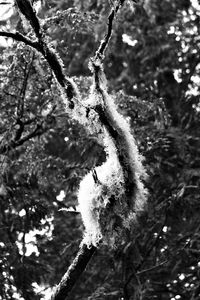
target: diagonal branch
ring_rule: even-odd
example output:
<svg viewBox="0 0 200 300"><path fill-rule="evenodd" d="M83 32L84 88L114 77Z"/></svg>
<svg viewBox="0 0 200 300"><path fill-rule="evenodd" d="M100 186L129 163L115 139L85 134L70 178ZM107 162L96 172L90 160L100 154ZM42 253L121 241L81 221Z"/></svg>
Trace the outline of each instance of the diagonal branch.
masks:
<svg viewBox="0 0 200 300"><path fill-rule="evenodd" d="M46 43L42 41L38 42L37 41L33 41L22 34L18 32L12 33L13 32L0 31L0 36L11 38L16 41L22 42L26 45L31 47L35 49L42 54L48 63L54 74L59 84L64 88L66 87L66 92L69 99L73 98L72 92L73 88L71 83L66 77L64 73L64 71L62 67L62 62L60 58L58 58L54 51L48 47Z"/></svg>
<svg viewBox="0 0 200 300"><path fill-rule="evenodd" d="M126 0L120 0L116 6L112 8L108 17L107 32L98 49L96 52L96 59L99 56L103 56L105 51L107 47L112 34L112 32L113 22L118 11L125 1Z"/></svg>
<svg viewBox="0 0 200 300"><path fill-rule="evenodd" d="M38 42L34 41L33 41L30 39L26 37L22 34L16 31L15 33L4 31L0 31L0 36L4 37L11 38L16 41L22 42L27 45L39 51L40 51L40 48Z"/></svg>
<svg viewBox="0 0 200 300"><path fill-rule="evenodd" d="M82 244L79 251L77 255L58 285L57 286L54 294L51 299L54 300L62 300L66 299L66 298L78 279L85 269L96 250L96 247L92 246L89 249L88 246L84 244Z"/></svg>
<svg viewBox="0 0 200 300"><path fill-rule="evenodd" d="M166 260L162 262L149 268L142 270L136 273L138 275L145 274L143 273L149 272L158 268L159 268L168 262L168 260Z"/></svg>
<svg viewBox="0 0 200 300"><path fill-rule="evenodd" d="M42 34L40 25L39 20L33 7L30 1L28 0L16 0L16 2L20 12L21 12L30 23L37 37L40 38Z"/></svg>
<svg viewBox="0 0 200 300"><path fill-rule="evenodd" d="M37 49L44 57L48 63L61 87L63 88L62 91L67 98L69 102L69 107L72 108L74 107L74 103L72 99L77 96L77 88L75 88L75 84L66 76L65 75L63 67L63 63L61 59L58 55L48 44L45 40L44 32L42 31L39 20L33 7L30 1L28 0L16 0L17 5L20 11L30 23L37 37L38 41Z"/></svg>

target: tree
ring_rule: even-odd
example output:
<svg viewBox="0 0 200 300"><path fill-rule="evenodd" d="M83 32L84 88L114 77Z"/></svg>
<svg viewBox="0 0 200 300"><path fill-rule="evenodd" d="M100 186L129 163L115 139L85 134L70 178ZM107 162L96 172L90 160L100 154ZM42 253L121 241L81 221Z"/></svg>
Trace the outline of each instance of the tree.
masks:
<svg viewBox="0 0 200 300"><path fill-rule="evenodd" d="M144 5L134 5L135 13L125 3L114 25L113 34L105 58L105 71L109 80L109 89L115 92L115 98L122 113L130 118L131 124L140 140L140 149L145 155L150 176L149 189L151 193L146 214L139 221L141 230L135 230L129 234L128 243L124 243L115 251L102 246L71 295L68 299L101 299L153 299L189 299L199 299L198 268L199 224L199 136L198 132L199 118L198 84L194 82L199 73L198 62L198 25L199 11L188 1L163 1L161 6L160 1L145 1ZM105 154L101 146L97 144L94 136L88 135L80 125L66 118L58 89L47 63L38 53L20 43L12 43L9 49L2 49L1 98L1 159L2 163L1 186L1 244L2 250L1 267L3 271L1 295L2 299L17 299L16 290L26 299L41 298L33 291L37 283L45 287L55 285L60 279L78 248L81 237L81 223L79 214L62 211L57 209L76 205L75 195L80 178L96 165L100 165L105 158ZM87 65L89 59L97 49L106 29L108 2L73 1L66 3L61 1L43 4L39 13L40 19L45 18L43 29L63 60L69 75L76 76L75 80L83 94L87 97L91 80ZM37 45L31 43L33 33L22 25L15 13L7 23L1 25L4 32L16 28L21 33L14 36L19 40L26 38L26 43L33 47ZM38 231L34 243L37 248L30 256L27 252L27 237L37 229ZM56 197L63 189L65 193L65 201L59 201ZM38 25L36 21L31 24L38 34ZM50 234L41 235L41 228ZM70 84L67 93L70 98ZM28 13L27 18L33 20Z"/></svg>

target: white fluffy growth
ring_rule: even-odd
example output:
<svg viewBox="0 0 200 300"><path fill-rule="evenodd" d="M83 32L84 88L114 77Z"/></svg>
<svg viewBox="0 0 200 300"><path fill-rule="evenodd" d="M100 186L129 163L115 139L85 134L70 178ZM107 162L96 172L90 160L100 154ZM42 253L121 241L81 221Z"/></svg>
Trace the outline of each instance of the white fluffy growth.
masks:
<svg viewBox="0 0 200 300"><path fill-rule="evenodd" d="M95 183L92 173L92 171L84 177L80 184L78 195L79 207L85 228L85 234L83 242L89 246L92 244L96 246L98 245L99 241L103 238L103 234L100 222L100 218L103 211L110 202L110 198L114 195L119 199L121 199L124 192L124 181L121 168L118 162L117 157L115 151L113 151L112 156L110 155L105 163L101 166L95 168L96 174L99 182ZM110 147L109 152L112 151Z"/></svg>
<svg viewBox="0 0 200 300"><path fill-rule="evenodd" d="M78 194L79 208L85 228L83 243L86 243L90 247L91 245L98 246L99 242L102 241L113 246L121 234L122 237L124 228L129 228L131 223L136 219L137 213L142 210L146 199L146 193L142 181L146 174L142 164L142 158L139 154L135 140L131 133L130 126L123 117L118 112L112 97L108 95L105 76L102 68L102 76L99 76L99 81L100 89L95 90L95 84L91 89L91 94L87 102L77 102L73 111L73 117L81 123L91 132L96 134L102 144L103 142L107 156L106 162L101 166L97 167L83 178L81 182ZM96 108L100 106L111 127L117 132L117 136L116 141L111 137L109 131L109 127L105 128L100 121ZM128 196L126 189L126 184L134 186L132 194ZM123 156L123 167L120 163L119 156ZM89 113L86 114L87 109Z"/></svg>
<svg viewBox="0 0 200 300"><path fill-rule="evenodd" d="M132 211L127 205L127 201L125 192L123 171L119 162L117 150L113 141L105 128L103 134L104 138L103 141L107 155L107 160L102 166L95 168L98 180L96 183L93 177L92 171L84 177L80 184L78 195L79 207L85 228L85 233L83 242L90 246L91 244L97 246L102 239L105 243L109 243L111 246L115 244L115 235L117 234L113 226L117 217L123 219L121 227L125 228L129 228L131 223L136 220L136 213L142 210L145 202L146 194L141 178L145 177L145 171L142 165L142 159L138 152L134 137L131 134L129 125L121 115L117 111L113 100L110 96L106 95L107 102L104 104L107 111L113 118L112 122L114 127L122 136L122 150L127 156L127 164L130 164L133 170L134 178L131 178L135 185L135 192L132 196L134 205ZM111 208L109 207L110 201L114 197L115 205Z"/></svg>

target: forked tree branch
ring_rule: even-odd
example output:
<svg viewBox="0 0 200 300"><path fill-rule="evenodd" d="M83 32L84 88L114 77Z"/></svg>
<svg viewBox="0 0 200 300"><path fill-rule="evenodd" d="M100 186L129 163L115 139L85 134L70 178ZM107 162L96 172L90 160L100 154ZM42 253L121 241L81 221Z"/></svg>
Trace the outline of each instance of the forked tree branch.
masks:
<svg viewBox="0 0 200 300"><path fill-rule="evenodd" d="M96 247L92 245L89 249L87 244L82 244L80 249L76 257L66 273L61 280L61 281L57 287L55 292L53 296L52 295L52 300L66 300L69 293L86 267L93 255L96 250ZM104 54L106 48L107 48L110 38L112 34L112 28L114 19L117 12L120 6L121 2L125 1L121 1L119 5L115 9L113 8L110 13L108 18L108 22L107 33L104 38L99 47L95 55L95 58L91 59L94 64L96 59L101 58L101 61ZM103 111L96 110L103 122L102 122L106 127L107 125L107 120L106 116ZM98 71L94 76L99 76ZM103 114L103 118L101 118L102 113Z"/></svg>
<svg viewBox="0 0 200 300"><path fill-rule="evenodd" d="M44 34L41 29L39 20L29 0L16 0L16 2L20 11L30 23L37 38L36 42L28 39L22 35L18 33L13 34L0 32L0 35L5 36L11 37L18 41L23 42L27 45L32 47L41 53L45 58L54 74L57 81L62 88L62 92L64 92L64 96L68 98L69 104L73 104L73 98L77 96L74 86L64 73L62 61L52 48L51 49L45 40ZM56 288L54 295L52 296L52 300L62 300L66 299L69 293L75 284L77 280L82 274L94 253L96 249L96 247L92 245L89 249L87 244L82 243L79 251L76 257L61 280L59 284ZM107 32L98 49L93 60L93 64L97 58L101 58L102 63L102 58L107 47L112 34L112 30L113 22L118 11L125 1L126 0L121 0L112 8L108 17ZM102 122L106 127L109 124L104 124L107 120L105 112L103 111L96 110L101 116ZM99 77L98 72L96 72L96 76ZM110 129L114 131L114 127Z"/></svg>

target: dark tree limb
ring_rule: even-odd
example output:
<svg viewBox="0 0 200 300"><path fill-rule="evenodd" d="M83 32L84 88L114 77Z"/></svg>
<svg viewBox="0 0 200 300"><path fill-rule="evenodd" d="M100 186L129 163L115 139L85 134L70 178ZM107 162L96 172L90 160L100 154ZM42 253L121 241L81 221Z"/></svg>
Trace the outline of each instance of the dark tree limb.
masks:
<svg viewBox="0 0 200 300"><path fill-rule="evenodd" d="M16 141L20 139L24 131L25 125L23 121L22 120L24 113L24 104L26 92L28 84L28 81L34 58L34 53L33 55L30 64L27 64L27 65L24 72L25 74L24 80L22 85L19 97L19 99L17 107L17 117L16 124L18 125L18 129L16 131L14 141Z"/></svg>
<svg viewBox="0 0 200 300"><path fill-rule="evenodd" d="M116 6L112 8L108 17L107 32L98 49L96 52L96 59L99 55L103 56L105 51L107 47L112 34L112 32L113 22L117 13L119 9L123 4L126 1L124 0L120 0Z"/></svg>
<svg viewBox="0 0 200 300"><path fill-rule="evenodd" d="M14 1L16 2L20 12L21 12L30 23L37 37L41 37L41 30L39 20L33 7L30 1L28 0L18 0Z"/></svg>
<svg viewBox="0 0 200 300"><path fill-rule="evenodd" d="M22 34L18 32L13 33L13 32L0 31L0 36L11 38L16 41L23 42L24 44L33 48L42 54L48 63L54 74L58 82L64 89L65 85L67 88L67 94L71 100L72 96L72 92L70 88L71 84L66 78L62 65L57 56L53 51L53 50L48 47L47 44L42 41L38 42L39 41L33 41Z"/></svg>
<svg viewBox="0 0 200 300"><path fill-rule="evenodd" d="M92 246L89 249L87 245L83 244L84 245L81 245L80 249L72 263L62 278L60 282L57 286L55 291L54 294L51 299L54 300L65 300L80 276L84 271L89 262L96 250L96 247Z"/></svg>
<svg viewBox="0 0 200 300"><path fill-rule="evenodd" d="M23 117L24 113L24 105L26 93L27 88L28 84L28 82L31 70L33 65L34 58L34 54L33 52L31 59L29 63L27 63L24 72L24 78L21 89L19 95L19 101L17 107L17 118L20 119Z"/></svg>
<svg viewBox="0 0 200 300"><path fill-rule="evenodd" d="M40 51L40 48L38 42L34 41L33 41L22 34L18 32L17 31L13 33L14 32L0 31L0 36L6 37L7 38L11 38L16 41L21 42L22 42L27 45L39 51Z"/></svg>
<svg viewBox="0 0 200 300"><path fill-rule="evenodd" d="M76 92L74 87L71 81L65 75L63 67L63 62L55 52L48 44L45 40L44 32L42 30L39 20L35 11L30 1L28 0L16 0L17 5L20 11L30 23L30 24L33 29L38 40L38 46L37 50L42 54L48 63L54 74L58 82L61 86L63 89L64 94L66 95L72 108L73 108L74 104L72 100L76 95Z"/></svg>

